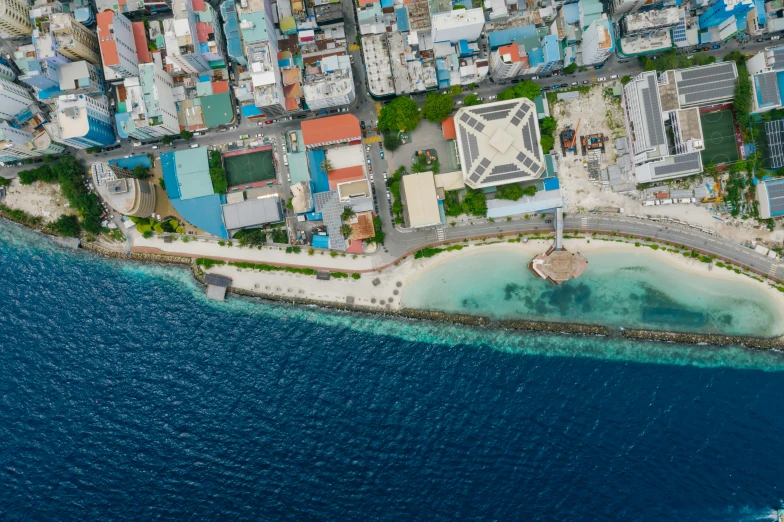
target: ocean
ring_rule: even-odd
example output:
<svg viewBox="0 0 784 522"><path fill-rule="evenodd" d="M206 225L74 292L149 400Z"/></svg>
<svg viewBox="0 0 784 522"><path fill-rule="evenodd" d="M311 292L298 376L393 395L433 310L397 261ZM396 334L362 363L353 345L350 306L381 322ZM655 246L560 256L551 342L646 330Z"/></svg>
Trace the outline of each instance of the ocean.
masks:
<svg viewBox="0 0 784 522"><path fill-rule="evenodd" d="M774 509L782 506L783 356L775 353L629 342L624 340L519 334L336 312L233 297L225 303L210 302L185 269L113 261L62 249L30 231L2 221L0 231L0 519L5 520L442 520L772 520Z"/></svg>

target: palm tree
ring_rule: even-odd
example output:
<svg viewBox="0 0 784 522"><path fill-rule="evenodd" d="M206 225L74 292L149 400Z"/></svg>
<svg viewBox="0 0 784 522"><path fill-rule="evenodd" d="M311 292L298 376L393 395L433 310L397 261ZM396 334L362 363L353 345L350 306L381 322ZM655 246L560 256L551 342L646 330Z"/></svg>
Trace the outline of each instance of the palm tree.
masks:
<svg viewBox="0 0 784 522"><path fill-rule="evenodd" d="M328 172L329 171L334 170L332 165L331 162L327 159L325 159L322 163L321 165L324 170Z"/></svg>
<svg viewBox="0 0 784 522"><path fill-rule="evenodd" d="M347 221L356 215L355 211L350 207L345 207L341 215L341 220L343 221Z"/></svg>
<svg viewBox="0 0 784 522"><path fill-rule="evenodd" d="M343 224L345 225L341 225L340 230L341 234L347 239L351 237L353 230L351 226L347 224Z"/></svg>

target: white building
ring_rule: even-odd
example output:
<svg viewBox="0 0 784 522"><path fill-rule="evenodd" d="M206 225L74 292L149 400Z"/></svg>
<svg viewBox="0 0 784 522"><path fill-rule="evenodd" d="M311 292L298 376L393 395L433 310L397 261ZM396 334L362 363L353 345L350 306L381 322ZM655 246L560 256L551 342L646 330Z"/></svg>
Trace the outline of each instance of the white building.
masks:
<svg viewBox="0 0 784 522"><path fill-rule="evenodd" d="M195 74L210 71L209 59L202 54L196 26L197 21L193 6L192 0L174 0L171 7L175 18L163 20L167 57L167 63L173 65L173 75Z"/></svg>
<svg viewBox="0 0 784 522"><path fill-rule="evenodd" d="M264 41L247 46L249 66L248 71L241 76L241 81L248 72L251 80L250 84L255 105L260 108L263 113L269 117L281 116L287 112L280 71L277 65L277 53L274 54L269 42Z"/></svg>
<svg viewBox="0 0 784 522"><path fill-rule="evenodd" d="M97 14L97 32L102 60L104 68L109 69L121 77L138 76L138 66L139 62L131 22L122 14L118 14L113 11L107 10Z"/></svg>
<svg viewBox="0 0 784 522"><path fill-rule="evenodd" d="M611 22L605 18L598 20L594 20L583 33L581 45L582 65L596 65L604 63L615 51L614 39Z"/></svg>
<svg viewBox="0 0 784 522"><path fill-rule="evenodd" d="M616 20L623 15L636 12L644 6L650 3L651 0L613 0L612 5L612 11L613 15Z"/></svg>
<svg viewBox="0 0 784 522"><path fill-rule="evenodd" d="M66 95L58 98L56 104L57 126L55 139L60 142L73 147L82 149L97 146L106 146L116 142L113 124L113 116L109 106L108 99L104 96Z"/></svg>
<svg viewBox="0 0 784 522"><path fill-rule="evenodd" d="M15 161L63 152L64 147L53 142L51 138L45 129L39 128L36 133L32 133L28 125L21 129L11 126L3 120L0 124L0 161L4 162Z"/></svg>
<svg viewBox="0 0 784 522"><path fill-rule="evenodd" d="M539 179L546 169L544 155L541 147L536 105L529 99L516 99L460 108L454 118L458 151L465 184L475 189L494 187L501 185Z"/></svg>
<svg viewBox="0 0 784 522"><path fill-rule="evenodd" d="M29 4L23 0L0 0L0 37L7 38L21 37L30 35L33 30L33 26L30 21L29 10Z"/></svg>
<svg viewBox="0 0 784 522"><path fill-rule="evenodd" d="M33 11L41 15L36 18L37 24L41 28L36 27L33 32L33 41L36 47L37 58L41 60L58 59L58 54L72 61L86 60L96 66L100 66L100 49L96 34L77 21L68 13L54 12L48 15L46 9L36 9L31 12L31 17L35 16Z"/></svg>
<svg viewBox="0 0 784 522"><path fill-rule="evenodd" d="M333 56L322 59L320 63L306 68L306 74L302 88L305 99L310 109L314 111L347 105L353 102L356 97L350 59L347 55ZM317 74L309 74L314 71Z"/></svg>
<svg viewBox="0 0 784 522"><path fill-rule="evenodd" d="M448 41L452 43L456 43L461 40L474 41L479 39L485 22L483 10L480 7L475 9L461 9L437 14L432 16L431 27L431 34L433 43Z"/></svg>
<svg viewBox="0 0 784 522"><path fill-rule="evenodd" d="M16 75L12 68L7 65L0 63L0 79L8 80L12 82L16 80Z"/></svg>
<svg viewBox="0 0 784 522"><path fill-rule="evenodd" d="M103 81L101 73L97 67L84 60L65 64L59 67L60 89L64 94L85 94L98 93L103 91Z"/></svg>
<svg viewBox="0 0 784 522"><path fill-rule="evenodd" d="M26 89L16 84L4 79L0 79L0 119L10 120L34 103L34 101Z"/></svg>
<svg viewBox="0 0 784 522"><path fill-rule="evenodd" d="M180 130L174 93L174 85L172 77L162 69L158 62L139 65L139 77L125 78L123 86L125 98L119 100L125 104L126 112L115 115L120 137L130 137L142 140L178 134Z"/></svg>

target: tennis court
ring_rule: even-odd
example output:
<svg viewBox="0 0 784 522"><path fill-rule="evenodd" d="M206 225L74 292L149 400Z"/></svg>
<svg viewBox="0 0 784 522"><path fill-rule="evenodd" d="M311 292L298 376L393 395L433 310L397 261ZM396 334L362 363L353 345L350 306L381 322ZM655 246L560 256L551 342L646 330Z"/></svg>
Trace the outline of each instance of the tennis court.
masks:
<svg viewBox="0 0 784 522"><path fill-rule="evenodd" d="M740 157L732 112L728 110L700 114L700 117L705 144L705 148L701 153L702 160L704 165L712 163L718 165L738 161Z"/></svg>
<svg viewBox="0 0 784 522"><path fill-rule="evenodd" d="M224 155L224 163L229 187L239 187L252 186L264 182L276 179L276 175L274 170L271 150L262 150L245 154L233 155Z"/></svg>

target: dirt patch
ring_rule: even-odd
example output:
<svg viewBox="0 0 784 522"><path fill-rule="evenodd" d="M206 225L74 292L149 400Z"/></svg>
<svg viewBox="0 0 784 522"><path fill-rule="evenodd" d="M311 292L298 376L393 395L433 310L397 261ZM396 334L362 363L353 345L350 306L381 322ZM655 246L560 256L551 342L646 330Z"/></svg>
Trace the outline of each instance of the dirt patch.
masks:
<svg viewBox="0 0 784 522"><path fill-rule="evenodd" d="M11 208L22 210L31 215L41 217L45 223L53 222L64 214L74 215L76 211L70 207L67 200L61 193L59 184L53 183L36 182L30 185L20 185L18 178L13 180L7 190L7 195L3 203Z"/></svg>

